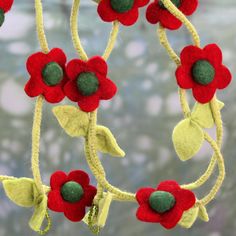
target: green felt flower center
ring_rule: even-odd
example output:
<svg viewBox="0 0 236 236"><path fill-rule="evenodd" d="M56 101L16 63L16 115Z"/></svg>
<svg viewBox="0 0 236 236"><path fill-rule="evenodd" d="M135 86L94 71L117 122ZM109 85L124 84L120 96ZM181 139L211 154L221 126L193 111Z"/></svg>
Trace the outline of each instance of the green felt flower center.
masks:
<svg viewBox="0 0 236 236"><path fill-rule="evenodd" d="M171 0L172 3L178 8L179 8L181 4L181 0ZM161 0L159 0L158 5L159 3L159 5L162 9L166 9L166 8Z"/></svg>
<svg viewBox="0 0 236 236"><path fill-rule="evenodd" d="M85 72L80 74L77 79L77 86L80 92L85 96L89 96L97 92L99 86L99 82L98 79L94 73L89 72Z"/></svg>
<svg viewBox="0 0 236 236"><path fill-rule="evenodd" d="M3 10L1 8L0 11L0 28L4 22L5 18L5 14Z"/></svg>
<svg viewBox="0 0 236 236"><path fill-rule="evenodd" d="M153 192L150 197L149 200L150 207L155 211L159 213L164 213L172 209L175 204L175 199L173 195L171 193L163 191L155 191L157 192Z"/></svg>
<svg viewBox="0 0 236 236"><path fill-rule="evenodd" d="M215 76L215 70L213 66L206 60L199 60L193 65L192 70L192 75L195 82L200 84L203 85L207 85L212 82Z"/></svg>
<svg viewBox="0 0 236 236"><path fill-rule="evenodd" d="M45 83L49 86L53 86L57 85L62 81L63 77L63 70L59 64L55 62L50 62L52 63L48 63L44 68L42 72L43 79Z"/></svg>
<svg viewBox="0 0 236 236"><path fill-rule="evenodd" d="M111 5L112 9L119 13L123 13L128 11L131 10L134 4L134 0L110 0Z"/></svg>
<svg viewBox="0 0 236 236"><path fill-rule="evenodd" d="M78 202L82 197L84 193L82 186L76 182L72 181L71 181L64 184L61 189L61 194L64 200L68 202L73 203Z"/></svg>

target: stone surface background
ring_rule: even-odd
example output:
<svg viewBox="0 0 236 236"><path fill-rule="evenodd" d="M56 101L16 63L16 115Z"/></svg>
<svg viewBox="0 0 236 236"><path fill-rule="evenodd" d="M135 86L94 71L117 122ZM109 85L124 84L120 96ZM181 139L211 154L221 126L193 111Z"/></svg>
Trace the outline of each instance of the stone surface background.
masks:
<svg viewBox="0 0 236 236"><path fill-rule="evenodd" d="M182 163L177 157L173 149L171 138L171 134L174 127L182 118L177 93L177 88L174 75L175 67L156 38L156 27L147 23L142 12L139 22L132 28L121 27L117 45L109 61L110 69L110 76L117 84L119 88L119 94L110 102L103 102L99 114L99 123L108 126L114 133L119 143L128 155L123 159L117 159L106 156L101 157L107 172L108 179L115 185L130 191L136 191L137 187L150 185L154 186L159 182L166 179L175 179L182 183L194 180L205 170L212 152L206 144L194 159L186 163ZM31 133L33 109L35 100L27 97L23 91L23 87L28 78L25 68L25 62L29 54L39 50L35 30L33 1L27 0L16 0L13 9L7 16L6 22L0 30L0 130L0 174L31 177L30 167ZM227 172L227 178L218 197L208 208L211 220L208 224L198 221L192 229L184 230L178 227L171 231L166 231L158 225L138 222L135 217L136 204L128 204L113 203L110 212L110 217L101 235L106 236L160 235L165 236L175 235L208 236L232 236L236 235L235 176L236 108L235 104L236 96L235 89L236 85L234 81L227 90L218 93L219 98L226 103L223 113L225 130L223 151L225 156ZM199 31L203 45L213 42L217 43L222 47L224 54L224 61L235 75L236 47L236 32L235 28L236 16L236 2L232 0L200 0L200 6L197 12L191 19ZM60 128L51 111L52 105L45 104L42 128L41 153L41 168L44 181L48 184L51 173L59 169L66 171L79 168L89 171L84 158L82 140L69 138ZM58 0L44 1L45 15L45 25L50 47L63 47L70 59L76 57L70 38L69 25L69 15L72 1ZM101 54L105 47L111 25L100 21L96 13L96 7L89 1L82 0L82 4L79 23L82 42L89 55ZM0 236L35 235L28 227L27 223L32 213L31 210L17 207L8 200L1 187L0 192ZM83 223L70 223L62 215L51 213L53 220L53 229L48 235L66 236L79 235L92 235ZM180 31L169 33L170 42L179 53L182 47L191 43L191 39L183 26ZM209 190L217 176L217 171L212 179L199 191L199 196ZM214 131L208 131L214 136Z"/></svg>

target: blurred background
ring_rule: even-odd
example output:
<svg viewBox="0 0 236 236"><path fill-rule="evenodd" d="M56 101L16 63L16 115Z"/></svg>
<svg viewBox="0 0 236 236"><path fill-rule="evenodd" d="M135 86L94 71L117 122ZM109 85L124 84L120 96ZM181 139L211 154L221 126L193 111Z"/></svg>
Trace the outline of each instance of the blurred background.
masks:
<svg viewBox="0 0 236 236"><path fill-rule="evenodd" d="M119 93L112 101L102 102L99 114L99 123L108 127L113 131L119 144L126 152L127 156L123 159L101 156L108 178L111 183L123 189L134 192L141 186L156 186L160 181L168 179L175 179L181 183L193 181L204 172L210 159L212 152L208 145L204 145L198 155L190 161L183 163L179 160L174 151L171 139L171 134L174 127L182 118L177 92L177 88L174 75L175 65L168 57L166 52L160 45L156 35L156 26L150 25L146 22L143 11L137 24L130 28L121 27L116 47L109 60L110 71L109 76L115 81L119 88ZM34 19L34 4L32 0L16 0L12 10L7 14L5 23L0 30L0 139L0 174L21 177L32 177L30 167L32 118L35 100L26 96L23 89L28 77L25 67L25 62L28 56L36 51L40 50L37 40ZM236 104L235 81L224 91L218 93L218 97L226 104L223 110L223 117L225 129L223 151L226 160L227 178L216 200L208 206L210 220L208 224L198 220L191 230L185 230L178 227L170 231L164 230L160 225L143 223L136 220L135 213L137 205L130 203L113 203L110 210L110 216L106 226L99 235L106 236L160 235L165 236L175 235L208 236L232 236L236 235L235 172L236 162L235 153L236 131ZM235 75L236 47L236 4L235 0L199 0L200 6L197 12L190 18L198 30L202 40L202 45L214 42L219 44L224 54L224 62ZM51 173L59 169L67 172L73 169L83 169L90 172L84 159L82 139L72 139L61 129L52 114L50 104L45 104L42 128L41 153L41 168L44 181L48 185ZM69 27L69 18L72 1L58 0L44 1L45 27L50 47L62 47L70 59L77 56L71 42ZM96 7L90 0L82 0L79 22L80 32L83 44L89 55L101 55L106 45L111 25L101 21L96 12ZM28 221L32 214L32 210L18 207L9 201L1 188L0 193L0 236L35 235L28 227ZM53 220L53 227L48 235L62 236L85 235L92 235L84 223L71 223L63 215L51 212ZM183 26L179 31L168 33L170 41L178 54L185 45L191 44L191 38ZM200 197L207 193L213 185L218 173L216 171L214 175L206 185L200 189L198 193ZM210 134L214 136L214 130L209 130ZM190 92L189 101L193 104ZM64 103L68 104L67 99Z"/></svg>

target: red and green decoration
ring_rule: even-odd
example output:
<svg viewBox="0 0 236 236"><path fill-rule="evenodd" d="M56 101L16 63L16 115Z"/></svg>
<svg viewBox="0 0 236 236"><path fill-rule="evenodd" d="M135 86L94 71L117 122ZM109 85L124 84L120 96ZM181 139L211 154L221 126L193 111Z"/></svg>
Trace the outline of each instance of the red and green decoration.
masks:
<svg viewBox="0 0 236 236"><path fill-rule="evenodd" d="M66 60L67 60L65 53L59 48L53 48L50 52L46 54L41 52L37 52L29 57L26 64L27 69L30 75L30 79L27 83L25 87L25 91L28 96L32 97L36 97L40 95L44 96L47 102L52 103L57 103L63 100L65 96L63 91L63 87L68 80L65 71Z"/></svg>
<svg viewBox="0 0 236 236"><path fill-rule="evenodd" d="M75 59L69 62L66 69L69 80L64 87L64 91L66 96L72 101L77 102L80 109L86 112L91 112L97 109L101 100L108 100L112 98L117 92L117 88L115 84L108 78L107 79L108 67L106 62L102 57L96 56L90 59L86 62L79 59Z"/></svg>
<svg viewBox="0 0 236 236"><path fill-rule="evenodd" d="M64 213L65 217L69 219L69 220L73 222L77 222L81 221L84 217L86 213L86 207L91 207L93 203L93 200L95 196L97 191L95 187L90 184L90 180L88 174L81 170L74 170L76 171L71 171L68 175L62 171L58 171L54 173L51 177L50 182L51 190L48 195L48 208L53 211L58 212Z"/></svg>
<svg viewBox="0 0 236 236"><path fill-rule="evenodd" d="M148 4L149 0L101 0L99 3L97 10L99 15L103 21L108 22L118 21L122 24L126 26L130 26L134 24L135 24L138 19L139 15L139 8L143 7L147 4Z"/></svg>
<svg viewBox="0 0 236 236"><path fill-rule="evenodd" d="M182 25L182 22L169 12L165 7L162 1L160 0L156 0L150 4L147 9L146 14L147 21L152 24L155 24L160 23L163 27L171 30L175 30L179 29ZM198 0L171 0L174 5L184 14L187 16L192 15L196 10L198 6Z"/></svg>
<svg viewBox="0 0 236 236"><path fill-rule="evenodd" d="M5 20L5 12L6 14L9 10L10 11L11 8L13 4L14 0L0 0L0 27L2 26Z"/></svg>
<svg viewBox="0 0 236 236"><path fill-rule="evenodd" d="M166 181L162 182L158 185L156 189L148 187L146 188L142 188L136 193L136 198L140 206L139 207L136 214L137 217L140 221L154 223L160 223L163 227L167 229L171 229L175 227L181 219L183 215L183 213L191 208L195 205L196 199L194 193L189 190L182 189L176 181L170 181Z"/></svg>
<svg viewBox="0 0 236 236"><path fill-rule="evenodd" d="M232 77L229 69L222 64L222 53L220 48L215 44L210 44L202 49L195 46L188 46L183 49L180 56L181 60L181 66L178 67L176 71L176 76L177 82L180 87L184 89L192 89L193 96L198 102L204 104L210 102L215 94L217 89L224 89L230 84Z"/></svg>

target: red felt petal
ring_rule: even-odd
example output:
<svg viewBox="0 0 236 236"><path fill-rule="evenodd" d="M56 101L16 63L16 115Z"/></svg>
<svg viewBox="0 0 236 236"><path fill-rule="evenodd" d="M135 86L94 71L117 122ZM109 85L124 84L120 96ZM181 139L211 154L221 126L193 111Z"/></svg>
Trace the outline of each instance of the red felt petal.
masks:
<svg viewBox="0 0 236 236"><path fill-rule="evenodd" d="M49 53L48 55L50 59L50 61L57 62L60 66L64 68L65 65L67 60L66 56L62 49L58 48L53 48Z"/></svg>
<svg viewBox="0 0 236 236"><path fill-rule="evenodd" d="M209 60L212 65L217 69L222 63L223 57L221 49L217 46L219 45L214 44L210 44L206 46L205 46L203 50L205 55L205 58Z"/></svg>
<svg viewBox="0 0 236 236"><path fill-rule="evenodd" d="M38 96L43 93L43 90L38 81L33 79L34 78L30 78L30 79L25 86L24 91L25 89L26 94L30 97L34 97Z"/></svg>
<svg viewBox="0 0 236 236"><path fill-rule="evenodd" d="M182 50L182 51L180 55L182 65L191 66L198 60L204 57L204 55L202 54L204 54L203 50L195 46L191 45L186 47Z"/></svg>
<svg viewBox="0 0 236 236"><path fill-rule="evenodd" d="M97 192L97 190L94 186L88 185L90 186L86 186L84 189L84 195L82 199L80 200L87 206L91 206L93 202L93 200Z"/></svg>
<svg viewBox="0 0 236 236"><path fill-rule="evenodd" d="M135 5L139 7L142 7L148 4L150 0L135 0Z"/></svg>
<svg viewBox="0 0 236 236"><path fill-rule="evenodd" d="M193 207L196 201L196 198L193 192L189 190L182 189L177 191L174 194L176 201L176 205L183 211L189 210L192 206Z"/></svg>
<svg viewBox="0 0 236 236"><path fill-rule="evenodd" d="M13 4L14 0L1 0L0 3L0 9L2 9L5 13L9 11L11 8Z"/></svg>
<svg viewBox="0 0 236 236"><path fill-rule="evenodd" d="M136 198L138 202L140 205L144 203L148 203L150 195L154 192L157 191L153 188L142 188L138 190L136 194Z"/></svg>
<svg viewBox="0 0 236 236"><path fill-rule="evenodd" d="M115 97L115 95L117 91L117 87L114 83L114 82L109 79L105 79L105 81L104 79L100 85L101 94L100 98L103 100L107 100L112 98L114 95Z"/></svg>
<svg viewBox="0 0 236 236"><path fill-rule="evenodd" d="M182 217L183 213L183 211L181 209L176 206L174 206L171 210L167 212L162 215L161 216L160 224L167 229L171 229L175 227Z"/></svg>
<svg viewBox="0 0 236 236"><path fill-rule="evenodd" d="M82 95L80 94L76 84L76 81L74 80L72 81L67 82L67 83L64 87L63 89L65 94L71 101L78 102L82 97Z"/></svg>
<svg viewBox="0 0 236 236"><path fill-rule="evenodd" d="M43 94L47 102L52 103L56 103L60 102L64 99L65 95L61 87L59 86L55 86L57 87L48 87L48 88Z"/></svg>
<svg viewBox="0 0 236 236"><path fill-rule="evenodd" d="M198 102L203 104L207 103L211 101L216 91L216 88L212 86L206 86L195 84L195 85L192 90L193 90L193 95L194 97Z"/></svg>
<svg viewBox="0 0 236 236"><path fill-rule="evenodd" d="M65 208L64 210L64 202L60 193L60 190L52 190L54 191L50 191L48 195L48 208L53 211L58 212L64 212Z"/></svg>
<svg viewBox="0 0 236 236"><path fill-rule="evenodd" d="M158 23L159 21L159 13L160 11L158 6L157 8L158 4L155 2L153 3L152 3L147 7L146 14L146 18L149 23L154 24Z"/></svg>
<svg viewBox="0 0 236 236"><path fill-rule="evenodd" d="M98 73L104 76L106 76L108 71L108 67L106 61L102 58L99 56L95 56L91 58L90 58L88 62L87 61L87 66L90 71Z"/></svg>
<svg viewBox="0 0 236 236"><path fill-rule="evenodd" d="M141 205L138 209L136 213L136 217L141 221L148 222L156 223L159 223L161 218L160 214L159 214L151 209L148 204L145 204Z"/></svg>
<svg viewBox="0 0 236 236"><path fill-rule="evenodd" d="M66 69L67 74L70 80L74 80L77 79L78 75L82 72L86 71L87 65L86 67L86 62L83 61L79 59L74 59L70 61L67 66Z"/></svg>
<svg viewBox="0 0 236 236"><path fill-rule="evenodd" d="M70 181L74 181L78 183L83 187L85 187L89 185L90 179L87 173L81 170L73 170L75 171L71 171L68 176L67 180Z"/></svg>
<svg viewBox="0 0 236 236"><path fill-rule="evenodd" d="M179 10L183 12L186 15L192 15L196 10L198 6L198 0L190 0L192 1L186 0L182 0L181 5L179 8Z"/></svg>
<svg viewBox="0 0 236 236"><path fill-rule="evenodd" d="M74 222L78 222L82 220L84 218L85 214L85 207L81 207L81 208L71 206L71 207L66 208L64 212L65 217L69 219L70 221Z"/></svg>
<svg viewBox="0 0 236 236"><path fill-rule="evenodd" d="M159 20L163 27L164 27L170 30L174 30L178 29L182 26L182 22L173 15L167 10L164 10L160 9L159 12Z"/></svg>
<svg viewBox="0 0 236 236"><path fill-rule="evenodd" d="M51 175L50 181L50 185L52 190L60 189L63 184L67 181L67 177L66 173L65 173L62 171L57 171Z"/></svg>
<svg viewBox="0 0 236 236"><path fill-rule="evenodd" d="M177 68L176 72L176 76L177 82L179 86L180 87L184 89L188 89L192 88L194 83L191 76L191 71L187 65L187 67L185 66L181 66Z"/></svg>
<svg viewBox="0 0 236 236"><path fill-rule="evenodd" d="M78 105L82 111L83 110L85 112L91 112L97 109L99 105L99 96L97 92L96 94L95 94L91 96L84 96L82 99L78 101Z"/></svg>
<svg viewBox="0 0 236 236"><path fill-rule="evenodd" d="M37 52L39 53L32 54L28 59L26 63L27 71L28 69L29 74L33 76L37 76L41 75L41 73L46 64L47 64L49 60L48 55L41 52Z"/></svg>
<svg viewBox="0 0 236 236"><path fill-rule="evenodd" d="M180 189L180 187L178 183L176 181L172 180L166 180L168 181L164 181L160 183L157 187L157 190L164 191L171 191Z"/></svg>
<svg viewBox="0 0 236 236"><path fill-rule="evenodd" d="M137 19L138 21L139 13L138 8L135 7L133 8L129 11L122 14L120 14L118 15L118 19L120 22L121 23L126 26L130 26L136 23Z"/></svg>
<svg viewBox="0 0 236 236"><path fill-rule="evenodd" d="M229 69L223 65L221 67L217 69L216 73L215 78L217 82L217 88L219 89L223 89L227 87L230 83L232 79L232 77L231 73Z"/></svg>
<svg viewBox="0 0 236 236"><path fill-rule="evenodd" d="M97 11L102 20L107 22L111 22L117 19L117 15L119 15L111 8L110 1L111 0L101 0L99 4L98 5Z"/></svg>

